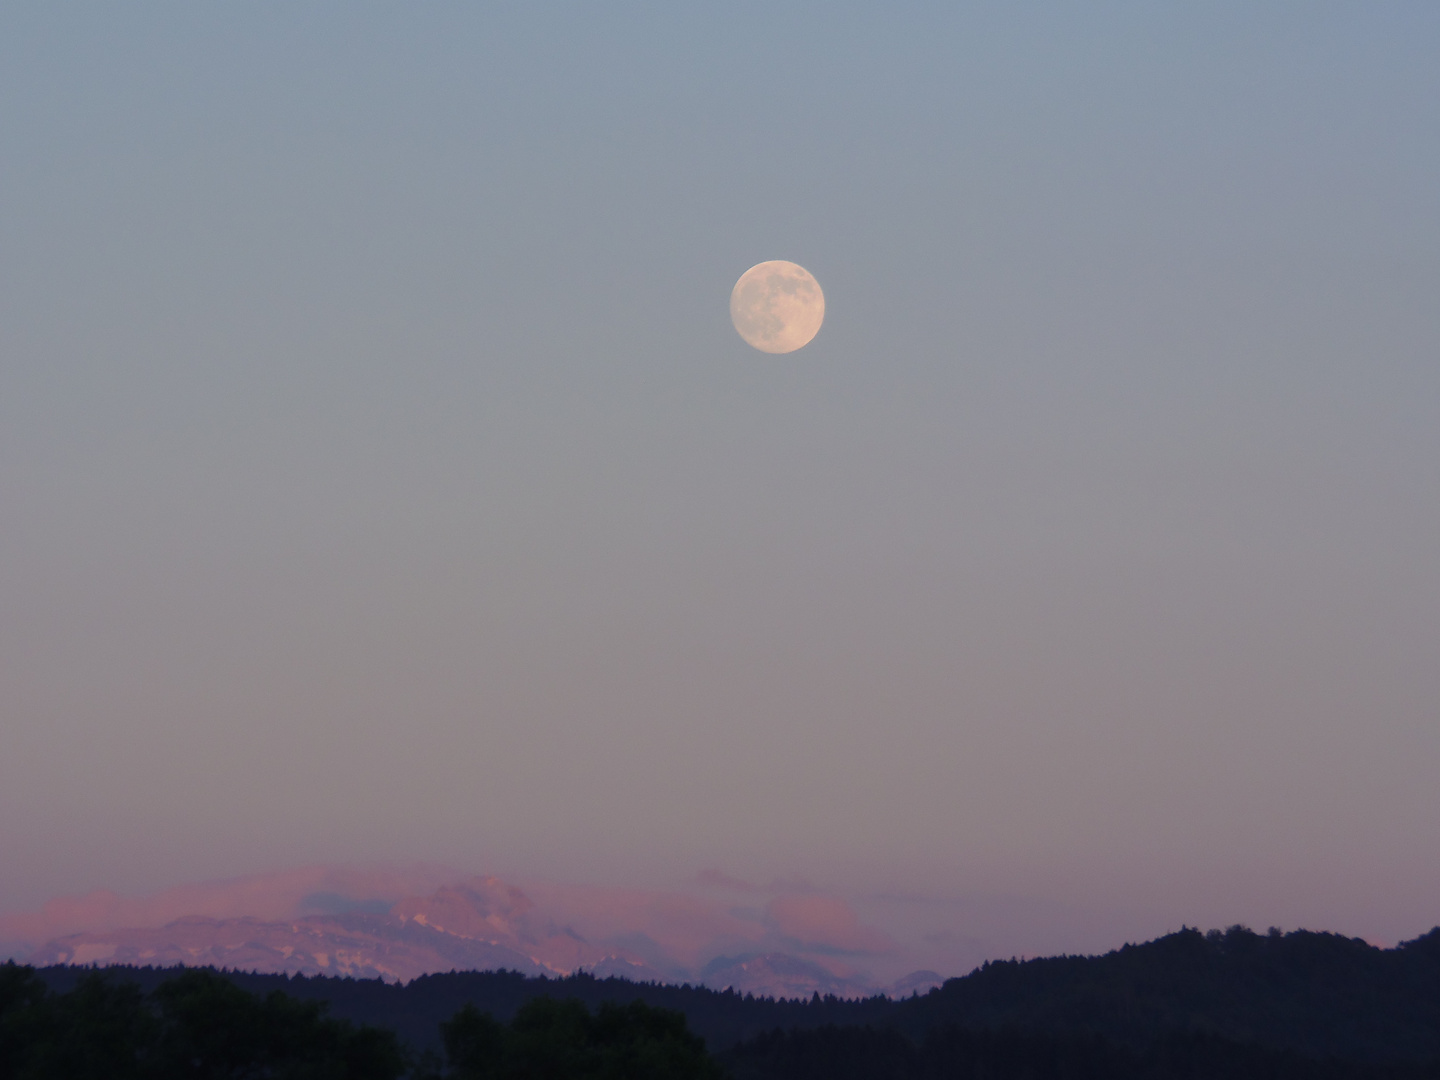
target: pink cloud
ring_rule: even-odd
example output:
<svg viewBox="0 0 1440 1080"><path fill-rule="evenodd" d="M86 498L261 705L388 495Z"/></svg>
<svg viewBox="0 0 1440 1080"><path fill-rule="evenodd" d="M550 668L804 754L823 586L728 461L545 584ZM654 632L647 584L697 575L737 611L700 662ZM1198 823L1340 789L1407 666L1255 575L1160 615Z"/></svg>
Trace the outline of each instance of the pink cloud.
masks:
<svg viewBox="0 0 1440 1080"><path fill-rule="evenodd" d="M894 941L878 929L862 925L854 911L844 902L836 898L813 894L790 894L775 898L765 907L766 914L779 932L805 947L815 949L830 949L859 953L884 953L896 949Z"/></svg>

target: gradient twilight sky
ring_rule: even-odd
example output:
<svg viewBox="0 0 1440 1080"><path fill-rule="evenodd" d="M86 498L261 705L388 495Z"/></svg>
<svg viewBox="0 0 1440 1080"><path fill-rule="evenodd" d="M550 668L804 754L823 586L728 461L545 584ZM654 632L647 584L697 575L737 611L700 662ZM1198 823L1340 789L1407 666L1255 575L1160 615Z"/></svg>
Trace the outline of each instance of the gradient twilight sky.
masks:
<svg viewBox="0 0 1440 1080"><path fill-rule="evenodd" d="M133 891L317 860L431 859L480 871L665 886L709 866L752 879L797 875L852 897L904 895L926 904L1068 905L1059 947L1098 947L1188 924L1308 925L1395 941L1440 923L1440 4L1248 2L1199 4L9 4L0 9L0 910L101 887ZM826 324L810 347L781 358L749 350L730 327L728 293L741 271L767 258L802 263L826 290Z"/></svg>

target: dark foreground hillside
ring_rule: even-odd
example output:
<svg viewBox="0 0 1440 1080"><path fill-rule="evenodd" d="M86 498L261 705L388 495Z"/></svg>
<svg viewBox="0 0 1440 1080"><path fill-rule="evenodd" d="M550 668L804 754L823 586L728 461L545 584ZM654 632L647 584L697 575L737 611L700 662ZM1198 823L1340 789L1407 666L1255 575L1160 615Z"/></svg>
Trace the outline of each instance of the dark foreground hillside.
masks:
<svg viewBox="0 0 1440 1080"><path fill-rule="evenodd" d="M1358 939L1303 931L1260 935L1238 927L1224 933L1187 930L1098 957L1068 957L992 963L921 998L896 1004L901 1026L915 1036L944 1023L1053 1032L1097 1033L1138 1048L1170 1032L1199 1032L1308 1053L1372 1061L1440 1061L1440 928L1393 949L1380 949Z"/></svg>
<svg viewBox="0 0 1440 1080"><path fill-rule="evenodd" d="M724 1080L723 1071L679 1013L653 1009L639 1002L603 1005L593 1012L577 1001L537 998L524 1005L507 1025L469 1005L440 1025L442 1053L414 1053L391 1032L328 1017L323 1003L300 1001L277 990L263 996L250 993L209 968L179 971L149 991L102 971L90 971L63 993L48 988L28 966L0 964L0 1080Z"/></svg>
<svg viewBox="0 0 1440 1080"><path fill-rule="evenodd" d="M598 979L585 974L553 979L528 977L514 972L455 972L421 977L404 986L371 980L225 972L225 977L245 989L262 996L278 990L299 1000L326 1002L330 1015L356 1023L386 1028L417 1049L439 1049L440 1024L468 1004L507 1022L528 1002L543 997L578 1000L593 1009L605 1003L624 1004L639 1000L650 1006L680 1012L711 1049L725 1048L773 1028L812 1027L822 1024L883 1023L894 1014L894 1003L881 997L862 1002L837 1000L780 1001L697 987L631 982L617 978ZM173 977L179 969L113 967L100 969L147 992ZM54 991L69 990L92 969L62 967L41 969L39 974Z"/></svg>
<svg viewBox="0 0 1440 1080"><path fill-rule="evenodd" d="M1136 1078L1225 1074L1163 1072L1166 1053L1193 1063L1207 1054L1230 1061L1233 1075L1322 1076L1294 1069L1330 1059L1337 1079L1363 1064L1425 1066L1440 1060L1440 929L1391 950L1325 933L1258 934L1236 927L1224 933L1187 930L1098 957L1068 957L991 963L922 997L903 999L777 1001L718 991L579 976L542 980L504 972L429 975L402 987L376 981L228 974L238 985L263 994L279 988L297 999L326 1001L334 1017L390 1029L415 1048L439 1047L439 1025L468 1003L505 1021L534 997L575 998L589 1006L636 1001L681 1013L739 1078L810 1075L789 1057L815 1061L848 1038L857 1049L834 1063L827 1076L971 1075L956 1065L956 1039L983 1039L964 1051L972 1061L1010 1053L1006 1039L1023 1041L1029 1053L1104 1062L1104 1075ZM151 989L174 972L112 968L114 975ZM1086 1076L1100 1073L1012 1072L996 1058L995 1069L973 1076ZM57 990L74 983L78 969L50 968L41 974ZM854 1072L857 1062L874 1059L874 1071ZM823 1038L802 1033L831 1028Z"/></svg>
<svg viewBox="0 0 1440 1080"><path fill-rule="evenodd" d="M329 1018L324 1003L296 999L276 989L259 996L211 969L175 971L148 991L116 971L85 971L66 992L48 989L31 968L0 964L0 1080L518 1080L929 1080L1440 1080L1440 1066L1411 1063L1381 1064L1325 1059L1196 1032L1167 1033L1140 1050L1101 1036L966 1028L946 1023L915 1041L896 1028L853 1025L770 1031L712 1055L679 1012L653 1008L641 1002L603 1003L593 1010L576 999L531 998L507 1024L469 1004L439 1024L439 1051L407 1049L391 1031Z"/></svg>
<svg viewBox="0 0 1440 1080"><path fill-rule="evenodd" d="M1140 1051L1097 1035L1051 1035L1013 1030L973 1030L947 1024L916 1043L895 1029L860 1027L827 1027L766 1034L717 1055L733 1080L1438 1080L1440 1066L1403 1063L1381 1064L1314 1058L1303 1054L1194 1033L1167 1034Z"/></svg>

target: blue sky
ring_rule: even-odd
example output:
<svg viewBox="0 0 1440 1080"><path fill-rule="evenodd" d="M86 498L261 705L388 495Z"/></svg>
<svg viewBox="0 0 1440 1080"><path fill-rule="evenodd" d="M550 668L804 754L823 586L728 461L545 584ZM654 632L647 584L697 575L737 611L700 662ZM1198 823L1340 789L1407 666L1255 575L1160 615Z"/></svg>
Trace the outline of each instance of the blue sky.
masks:
<svg viewBox="0 0 1440 1080"><path fill-rule="evenodd" d="M0 907L101 886L133 890L305 861L422 857L484 870L664 884L713 865L747 877L799 873L841 891L1073 900L1114 935L1191 924L1319 925L1394 939L1437 923L1440 713L1440 9L1428 3L812 5L168 5L0 7L0 865ZM826 289L826 326L801 353L775 358L748 350L728 325L728 292L741 271L766 258L802 263Z"/></svg>

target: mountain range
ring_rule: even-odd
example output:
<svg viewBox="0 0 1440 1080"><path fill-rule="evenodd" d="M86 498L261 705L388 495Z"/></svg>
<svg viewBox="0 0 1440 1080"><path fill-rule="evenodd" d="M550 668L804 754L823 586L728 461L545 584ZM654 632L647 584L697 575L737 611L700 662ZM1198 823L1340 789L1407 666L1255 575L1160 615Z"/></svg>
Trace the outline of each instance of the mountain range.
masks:
<svg viewBox="0 0 1440 1080"><path fill-rule="evenodd" d="M816 993L847 998L928 989L942 981L933 971L918 971L883 985L866 974L862 961L894 947L882 932L862 925L843 902L818 894L781 894L762 906L724 905L686 895L575 887L520 888L490 875L449 881L423 895L371 895L351 882L339 891L314 889L290 901L290 917L268 918L250 914L186 914L150 925L101 925L58 934L34 946L10 951L36 966L73 965L201 966L264 973L342 976L404 982L435 972L503 969L531 976L564 976L581 971L639 982L689 983L776 997L808 997ZM223 912L225 906L191 897L193 906ZM123 921L125 912L91 906L111 912L100 921Z"/></svg>

